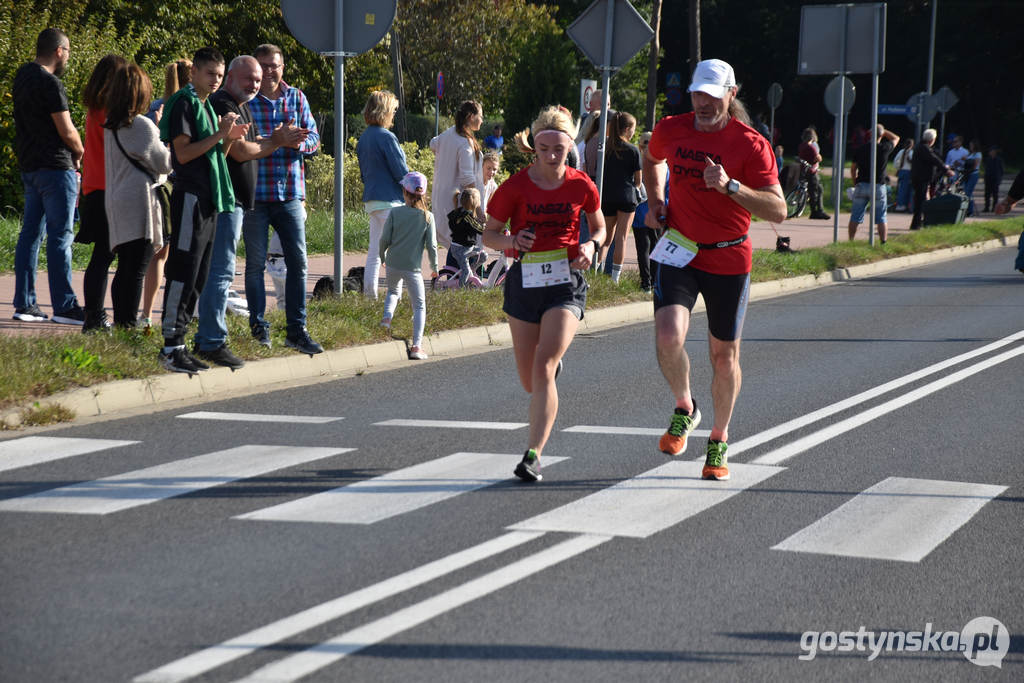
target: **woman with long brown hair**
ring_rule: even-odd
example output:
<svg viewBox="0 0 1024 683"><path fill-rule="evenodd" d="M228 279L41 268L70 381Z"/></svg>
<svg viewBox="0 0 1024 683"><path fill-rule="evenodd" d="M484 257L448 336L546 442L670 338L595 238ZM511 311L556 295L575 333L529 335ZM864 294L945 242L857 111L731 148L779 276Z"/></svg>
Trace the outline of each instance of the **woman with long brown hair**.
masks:
<svg viewBox="0 0 1024 683"><path fill-rule="evenodd" d="M608 151L605 156L602 195L602 211L610 235L601 251L600 262L605 260L610 245L614 244L610 274L614 282L618 282L625 256L625 240L640 198L639 188L642 182L641 161L639 149L629 141L635 133L636 120L630 113L619 111L609 115Z"/></svg>
<svg viewBox="0 0 1024 683"><path fill-rule="evenodd" d="M163 212L157 194L157 186L163 183L171 169L170 150L160 141L158 127L145 115L152 93L151 80L138 65L131 63L114 77L108 94L104 141L106 188L105 200L109 230L110 249L118 258L118 264L111 288L115 326L135 327L146 270L154 252L163 246Z"/></svg>
<svg viewBox="0 0 1024 683"><path fill-rule="evenodd" d="M435 155L434 170L432 184L433 209L438 243L447 249L451 242L447 220L448 200L456 190L475 188L483 195L485 191L482 175L482 152L474 134L481 127L483 120L482 106L477 102L468 100L461 103L455 115L455 124L430 141L430 147Z"/></svg>
<svg viewBox="0 0 1024 683"><path fill-rule="evenodd" d="M87 111L86 120L85 151L82 164L82 197L80 201L80 229L74 240L80 243L95 243L84 276L84 304L85 316L83 332L106 329L109 325L104 305L106 293L109 267L114 257L109 248L108 226L105 207L104 133L103 124L107 117L106 102L111 83L115 75L127 66L127 61L118 54L106 54L95 66L82 94L82 99Z"/></svg>

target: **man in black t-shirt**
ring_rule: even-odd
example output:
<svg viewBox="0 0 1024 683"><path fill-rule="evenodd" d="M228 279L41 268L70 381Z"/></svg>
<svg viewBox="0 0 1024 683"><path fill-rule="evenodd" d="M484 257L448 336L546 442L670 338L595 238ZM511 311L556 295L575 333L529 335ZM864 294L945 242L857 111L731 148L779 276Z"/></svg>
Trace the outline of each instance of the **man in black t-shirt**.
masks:
<svg viewBox="0 0 1024 683"><path fill-rule="evenodd" d="M243 361L231 352L226 344L228 334L225 319L228 292L234 277L236 250L245 211L254 209L257 172L256 159L268 156L279 147L299 144L306 138L306 132L292 125L286 127L279 124L269 138L258 138L247 103L259 92L263 71L255 58L245 55L232 59L222 87L209 98L217 115L235 114L239 123L249 126L244 138L234 142L228 150L227 164L235 197L234 210L218 213L208 276L198 302L199 329L195 339L196 355L202 359L234 369L243 366Z"/></svg>
<svg viewBox="0 0 1024 683"><path fill-rule="evenodd" d="M899 136L878 124L877 129L876 146L877 144L875 199L875 222L878 227L878 233L881 243L885 245L887 238L887 222L886 167L890 156L895 146L900 140ZM854 194L848 231L850 241L854 239L859 223L863 220L865 211L871 197L871 144L865 144L854 151L851 163L851 177L855 182Z"/></svg>
<svg viewBox="0 0 1024 683"><path fill-rule="evenodd" d="M12 91L14 110L16 152L25 192L25 205L22 224L15 251L15 269L14 320L41 321L48 319L37 305L35 287L38 254L45 225L47 242L48 277L54 322L81 325L84 321L84 311L78 304L71 282L71 253L73 218L78 189L76 172L84 151L82 141L70 117L66 93L60 78L71 54L69 40L63 32L54 28L46 28L37 37L35 60L20 67L15 75Z"/></svg>

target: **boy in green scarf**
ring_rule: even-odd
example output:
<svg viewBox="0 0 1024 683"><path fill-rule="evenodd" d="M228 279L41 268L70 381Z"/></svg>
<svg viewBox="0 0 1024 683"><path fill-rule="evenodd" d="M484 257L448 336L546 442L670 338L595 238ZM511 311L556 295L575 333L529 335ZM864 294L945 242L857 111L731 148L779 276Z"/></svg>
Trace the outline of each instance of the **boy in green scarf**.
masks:
<svg viewBox="0 0 1024 683"><path fill-rule="evenodd" d="M161 139L171 145L174 176L171 198L171 223L170 250L165 272L166 277L162 328L164 347L160 354L161 364L170 371L194 374L210 366L196 358L185 348L185 334L206 278L218 212L234 210L234 197L225 156L232 143L245 135L248 125L237 124L237 114L229 113L218 118L207 99L220 85L224 75L225 59L215 48L200 48L193 57L192 82L171 96L165 104L160 124Z"/></svg>

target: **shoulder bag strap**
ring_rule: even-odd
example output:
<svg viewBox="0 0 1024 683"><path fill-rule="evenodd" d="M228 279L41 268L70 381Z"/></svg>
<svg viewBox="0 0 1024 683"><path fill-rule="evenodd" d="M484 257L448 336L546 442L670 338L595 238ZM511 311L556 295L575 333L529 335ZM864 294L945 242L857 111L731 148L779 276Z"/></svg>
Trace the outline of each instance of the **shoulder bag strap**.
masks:
<svg viewBox="0 0 1024 683"><path fill-rule="evenodd" d="M150 171L145 168L140 162L128 155L118 138L117 129L113 129L113 133L116 144L124 156L139 170L149 178L151 182L155 184L157 180Z"/></svg>

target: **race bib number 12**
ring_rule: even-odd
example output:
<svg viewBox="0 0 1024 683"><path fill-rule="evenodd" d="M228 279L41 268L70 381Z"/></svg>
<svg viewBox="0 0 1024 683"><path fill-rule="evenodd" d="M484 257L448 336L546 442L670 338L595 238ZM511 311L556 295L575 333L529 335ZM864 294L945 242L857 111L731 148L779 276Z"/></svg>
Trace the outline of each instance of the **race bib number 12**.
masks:
<svg viewBox="0 0 1024 683"><path fill-rule="evenodd" d="M523 287L530 288L545 287L570 282L570 270L566 248L542 252L531 252L524 255L521 260Z"/></svg>
<svg viewBox="0 0 1024 683"><path fill-rule="evenodd" d="M698 253L698 245L673 229L668 229L659 240L650 258L658 262L675 267L681 268L688 264Z"/></svg>

